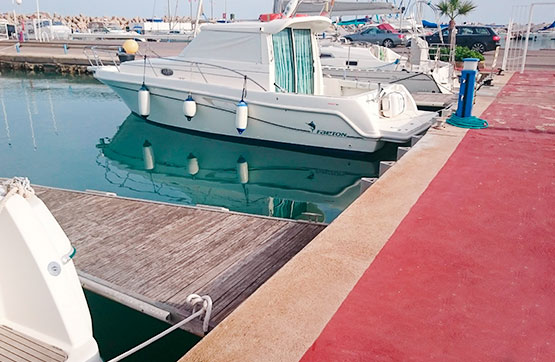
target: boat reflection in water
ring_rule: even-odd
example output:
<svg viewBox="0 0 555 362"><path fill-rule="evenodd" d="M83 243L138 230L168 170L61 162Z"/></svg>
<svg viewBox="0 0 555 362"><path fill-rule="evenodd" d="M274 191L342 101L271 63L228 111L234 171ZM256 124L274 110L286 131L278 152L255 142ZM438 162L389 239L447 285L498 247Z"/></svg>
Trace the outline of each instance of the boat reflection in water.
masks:
<svg viewBox="0 0 555 362"><path fill-rule="evenodd" d="M162 194L166 200L193 205L207 205L225 208L234 211L284 218L325 222L330 222L336 217L360 194L360 178L376 176L380 159L386 154L387 149L364 160L346 158L274 148L268 146L237 143L194 134L186 133L147 122L143 118L130 114L112 139L102 139L98 146L106 161L97 163L106 169L105 177L111 183L140 192Z"/></svg>

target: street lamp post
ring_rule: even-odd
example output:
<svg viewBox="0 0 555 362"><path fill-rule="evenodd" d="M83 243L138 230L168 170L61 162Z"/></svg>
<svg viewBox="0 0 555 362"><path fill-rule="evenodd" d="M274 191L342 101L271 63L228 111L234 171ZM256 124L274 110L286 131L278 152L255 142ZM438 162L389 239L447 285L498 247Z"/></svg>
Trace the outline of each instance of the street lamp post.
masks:
<svg viewBox="0 0 555 362"><path fill-rule="evenodd" d="M13 9L14 23L14 31L16 35L17 37L18 35L18 24L16 12L16 5L21 5L22 1L23 0L12 0Z"/></svg>
<svg viewBox="0 0 555 362"><path fill-rule="evenodd" d="M41 30L40 14L39 5L39 0L36 0L36 11L37 15L36 24L36 29L35 33L36 37L39 42L42 41Z"/></svg>

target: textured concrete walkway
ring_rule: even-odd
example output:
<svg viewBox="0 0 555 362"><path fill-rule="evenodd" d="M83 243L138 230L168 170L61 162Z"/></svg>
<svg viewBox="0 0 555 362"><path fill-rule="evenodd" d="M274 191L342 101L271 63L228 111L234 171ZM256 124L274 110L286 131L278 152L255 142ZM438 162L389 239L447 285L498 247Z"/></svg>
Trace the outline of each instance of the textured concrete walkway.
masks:
<svg viewBox="0 0 555 362"><path fill-rule="evenodd" d="M494 125L490 129L469 131L453 155L406 217L316 341L304 356L303 361L403 361L407 360L472 361L555 361L555 180L555 72L515 74L496 100L482 116Z"/></svg>
<svg viewBox="0 0 555 362"><path fill-rule="evenodd" d="M554 198L555 192L555 119L554 73L544 72L513 76L507 86L508 77L496 78L497 88L483 88L475 108L475 114L482 114L493 126L483 131L468 131L448 126L440 130L432 130L405 156L316 238L184 357L183 361L305 361L498 360L554 360L555 319L551 313L555 300Z"/></svg>

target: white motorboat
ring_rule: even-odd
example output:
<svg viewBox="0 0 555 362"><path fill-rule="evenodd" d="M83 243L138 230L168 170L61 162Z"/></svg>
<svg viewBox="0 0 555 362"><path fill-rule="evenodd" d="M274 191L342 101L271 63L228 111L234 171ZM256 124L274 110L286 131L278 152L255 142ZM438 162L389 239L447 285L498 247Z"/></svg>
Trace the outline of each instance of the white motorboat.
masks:
<svg viewBox="0 0 555 362"><path fill-rule="evenodd" d="M71 38L72 33L70 28L62 23L48 18L41 18L40 20L34 19L26 21L24 29L25 29L25 36L27 40L51 41L54 40L67 40Z"/></svg>
<svg viewBox="0 0 555 362"><path fill-rule="evenodd" d="M397 83L406 87L411 93L418 92L440 93L449 94L453 93L456 82L449 77L454 73L451 63L430 59L428 44L422 39L415 37L411 43L410 53L408 57L401 56L390 49L377 45L364 46L359 44L348 44L337 42L331 42L323 40L321 48L321 61L324 73L336 77L341 76L345 78L392 84Z"/></svg>
<svg viewBox="0 0 555 362"><path fill-rule="evenodd" d="M3 40L7 40L9 39L8 22L4 20L0 19L0 41Z"/></svg>
<svg viewBox="0 0 555 362"><path fill-rule="evenodd" d="M35 196L26 179L15 179L3 183L0 188L0 361L46 361L101 362L97 345L93 337L91 317L72 259L75 250L71 245L67 237L42 201Z"/></svg>
<svg viewBox="0 0 555 362"><path fill-rule="evenodd" d="M433 121L434 113L419 111L410 93L401 85L382 85L323 77L318 46L315 34L328 28L331 22L327 17L284 18L267 22L246 22L226 24L209 24L202 26L200 33L176 58L147 58L118 65L96 68L95 77L115 90L131 110L151 121L178 128L244 139L359 152L374 152L387 141L404 142L429 128Z"/></svg>

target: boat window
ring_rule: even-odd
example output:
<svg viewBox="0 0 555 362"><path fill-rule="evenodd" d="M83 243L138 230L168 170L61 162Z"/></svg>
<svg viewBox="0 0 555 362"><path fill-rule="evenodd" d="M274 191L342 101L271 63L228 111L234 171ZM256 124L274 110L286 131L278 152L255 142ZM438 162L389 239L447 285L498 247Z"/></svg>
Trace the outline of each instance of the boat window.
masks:
<svg viewBox="0 0 555 362"><path fill-rule="evenodd" d="M312 40L311 31L308 29L295 29L294 32L295 54L297 74L297 93L308 94L314 94L314 63L312 49Z"/></svg>
<svg viewBox="0 0 555 362"><path fill-rule="evenodd" d="M295 70L293 52L292 32L290 28L287 28L272 36L273 44L275 67L275 73L276 91L281 89L288 92L295 92L296 85L295 84Z"/></svg>
<svg viewBox="0 0 555 362"><path fill-rule="evenodd" d="M278 33L273 35L273 44L275 64L276 84L276 91L282 91L306 94L314 94L314 63L312 47L312 35L310 29L293 29L287 28Z"/></svg>

